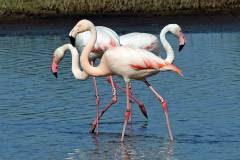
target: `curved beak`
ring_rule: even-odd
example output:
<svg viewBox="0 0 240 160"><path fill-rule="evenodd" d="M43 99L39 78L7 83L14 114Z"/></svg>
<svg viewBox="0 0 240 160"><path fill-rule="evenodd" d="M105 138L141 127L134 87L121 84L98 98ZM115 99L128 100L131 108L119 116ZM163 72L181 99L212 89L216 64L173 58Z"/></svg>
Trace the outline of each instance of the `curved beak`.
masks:
<svg viewBox="0 0 240 160"><path fill-rule="evenodd" d="M53 74L56 79L57 77L57 72L52 72L52 74Z"/></svg>
<svg viewBox="0 0 240 160"><path fill-rule="evenodd" d="M182 50L185 44L184 42L184 44L180 44L179 47L179 52Z"/></svg>
<svg viewBox="0 0 240 160"><path fill-rule="evenodd" d="M185 44L185 37L183 33L181 32L180 31L179 38L179 52L182 50Z"/></svg>
<svg viewBox="0 0 240 160"><path fill-rule="evenodd" d="M57 74L57 72L52 72L52 73L56 79L58 77Z"/></svg>
<svg viewBox="0 0 240 160"><path fill-rule="evenodd" d="M71 36L69 36L70 41L73 46L75 47L75 38Z"/></svg>

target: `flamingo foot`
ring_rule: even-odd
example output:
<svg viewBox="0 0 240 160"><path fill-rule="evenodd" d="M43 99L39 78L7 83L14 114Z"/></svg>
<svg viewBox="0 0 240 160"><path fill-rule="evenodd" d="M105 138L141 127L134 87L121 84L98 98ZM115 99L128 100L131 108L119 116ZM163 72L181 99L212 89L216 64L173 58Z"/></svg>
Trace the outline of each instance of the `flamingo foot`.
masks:
<svg viewBox="0 0 240 160"><path fill-rule="evenodd" d="M89 131L90 133L94 133L95 130L97 125L96 120L93 121L95 122L93 122L91 127Z"/></svg>

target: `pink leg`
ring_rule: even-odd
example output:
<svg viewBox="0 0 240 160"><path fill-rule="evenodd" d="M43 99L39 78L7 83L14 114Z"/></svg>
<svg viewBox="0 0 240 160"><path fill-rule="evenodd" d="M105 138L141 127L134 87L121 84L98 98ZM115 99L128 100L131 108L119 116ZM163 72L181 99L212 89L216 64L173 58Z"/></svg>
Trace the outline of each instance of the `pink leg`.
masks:
<svg viewBox="0 0 240 160"><path fill-rule="evenodd" d="M99 117L99 111L100 113L99 108L100 99L97 85L96 81L96 77L93 77L93 84L95 89L96 103L96 125L97 131L96 132L98 135L98 130L99 122L97 117ZM92 61L91 64L94 65L94 61Z"/></svg>
<svg viewBox="0 0 240 160"><path fill-rule="evenodd" d="M126 89L122 88L116 83L112 80L112 76L108 76L110 77L107 77L107 81L111 84L112 88L112 96L113 94L112 102L105 107L106 108L102 110L98 118L94 120L90 129L90 132L94 133L96 126L97 123L96 122L100 120L100 119L103 115L111 106L117 102L116 90L115 87L119 89L123 92L126 93ZM145 108L144 104L134 97L135 96L130 95L130 98L137 103L142 112L146 119L148 118L147 112Z"/></svg>
<svg viewBox="0 0 240 160"><path fill-rule="evenodd" d="M99 122L99 121L102 116L111 106L117 102L117 98L116 91L115 87L113 83L112 76L110 76L106 78L110 81L110 82L112 89L112 101L106 106L104 110L102 110L101 114L97 117L96 118L92 124L90 131L91 132L93 133L96 127Z"/></svg>
<svg viewBox="0 0 240 160"><path fill-rule="evenodd" d="M168 116L168 108L167 103L163 98L152 86L148 81L147 83L147 80L144 81L145 83L157 97L158 99L162 104L163 111L164 111L167 123L168 130L169 134L170 140L173 141L173 138L170 124Z"/></svg>
<svg viewBox="0 0 240 160"><path fill-rule="evenodd" d="M132 106L131 98L130 97L129 104L131 109L130 112L129 122L133 121L132 120L132 110L131 106ZM132 95L132 85L130 81L129 83L129 97L133 96Z"/></svg>
<svg viewBox="0 0 240 160"><path fill-rule="evenodd" d="M129 83L131 82L126 82L126 86L127 92L126 96L127 98L126 97L127 101L127 110L126 108L124 123L122 132L121 141L122 143L124 139L125 130L127 125L127 123L128 122L131 112L130 114L131 108L130 102L129 99L130 101L129 94L130 96Z"/></svg>
<svg viewBox="0 0 240 160"><path fill-rule="evenodd" d="M141 102L136 98L132 95L130 95L130 99L132 100L136 103L137 103L141 111L147 120L148 117L147 112L143 103ZM123 88L118 85L117 83L113 82L114 86L118 89L122 91L124 93L126 93L126 89Z"/></svg>

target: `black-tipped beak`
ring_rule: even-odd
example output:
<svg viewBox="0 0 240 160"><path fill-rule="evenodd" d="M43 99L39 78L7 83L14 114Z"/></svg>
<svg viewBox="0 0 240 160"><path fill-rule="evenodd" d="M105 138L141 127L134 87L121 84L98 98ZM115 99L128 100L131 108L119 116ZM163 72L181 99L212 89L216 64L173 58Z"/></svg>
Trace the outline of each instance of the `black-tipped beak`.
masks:
<svg viewBox="0 0 240 160"><path fill-rule="evenodd" d="M179 52L182 50L185 44L181 45L179 45Z"/></svg>
<svg viewBox="0 0 240 160"><path fill-rule="evenodd" d="M69 36L70 41L73 46L75 47L75 38L71 36Z"/></svg>
<svg viewBox="0 0 240 160"><path fill-rule="evenodd" d="M58 78L58 76L57 72L52 72L52 74L56 77L54 78Z"/></svg>

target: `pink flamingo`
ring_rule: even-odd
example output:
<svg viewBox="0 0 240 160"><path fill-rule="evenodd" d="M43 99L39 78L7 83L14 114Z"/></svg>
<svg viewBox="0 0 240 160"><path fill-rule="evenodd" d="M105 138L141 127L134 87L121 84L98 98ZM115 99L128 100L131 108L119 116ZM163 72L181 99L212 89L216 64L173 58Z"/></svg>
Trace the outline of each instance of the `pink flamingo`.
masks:
<svg viewBox="0 0 240 160"><path fill-rule="evenodd" d="M120 36L120 41L121 45L126 46L134 47L137 48L141 48L149 51L155 54L155 55L159 55L160 47L160 43L158 39L155 35L147 33L143 33L135 32L134 33L130 33L125 35ZM170 25L166 25L161 31L160 36L160 40L167 54L167 56L165 59L166 62L171 63L174 61L174 56L175 58L174 52L171 46L165 37L166 33L170 32L176 36L178 37L179 43L179 51L181 51L185 44L185 39L180 26L176 24L168 24ZM95 126L92 126L93 130L94 129L93 127ZM177 31L181 30L180 31L180 32ZM96 119L95 122L97 121Z"/></svg>
<svg viewBox="0 0 240 160"><path fill-rule="evenodd" d="M92 65L93 65L96 58L101 58L102 54L108 49L117 46L119 46L118 34L109 28L102 26L96 26L98 37L94 47L92 51L89 56ZM72 55L72 71L75 78L81 80L86 80L89 76L86 72L82 71L81 70L78 63L79 59L78 52L71 44L65 44L55 50L53 54L52 67L52 73L53 73L55 77L57 77L58 67L58 66L63 58L67 50L70 50ZM112 88L112 100L106 107L105 111L102 111L100 115L99 110L99 103L100 99L97 86L96 79L97 78L93 77L93 82L95 90L96 100L96 120L93 124L90 131L93 132L97 126L97 134L98 132L98 126L99 122L98 122L103 113L107 111L107 109L117 102L117 100L116 91L115 86L124 92L124 90L114 82L113 81L111 76L110 75L107 79L110 84L111 84ZM76 44L74 41L74 43L80 52L81 52L84 47L89 39L90 37L90 33L89 31L78 34L75 34L76 38ZM131 99L135 101L139 106L142 112L147 119L147 112L143 104L133 96L131 96ZM72 31L74 34L74 27Z"/></svg>
<svg viewBox="0 0 240 160"><path fill-rule="evenodd" d="M164 111L168 129L169 136L171 141L173 141L173 137L172 134L169 120L168 115L168 108L167 103L153 87L147 82L146 78L154 75L161 71L171 70L177 73L182 76L181 70L172 64L170 64L154 54L146 50L142 49L134 48L123 46L112 48L108 50L104 53L98 66L95 67L90 65L89 60L88 62L88 57L96 41L97 33L95 27L93 23L87 20L81 20L77 28L75 28L78 32L91 31L91 37L86 45L83 50L80 57L80 62L82 66L84 71L93 76L103 76L116 75L120 76L124 79L126 86L127 94L127 109L125 115L124 123L122 132L121 141L123 141L126 127L130 115L131 105L130 107L129 96L130 93L129 88L129 84L132 79L143 81L157 97L160 102L162 103L162 107ZM181 30L177 30L178 34L180 34ZM69 34L70 38L72 35L72 31Z"/></svg>

